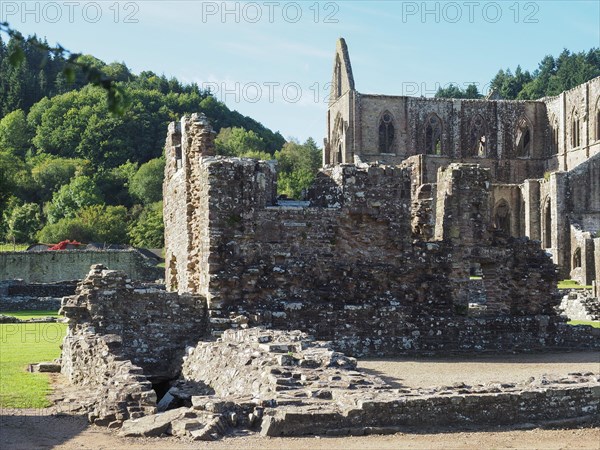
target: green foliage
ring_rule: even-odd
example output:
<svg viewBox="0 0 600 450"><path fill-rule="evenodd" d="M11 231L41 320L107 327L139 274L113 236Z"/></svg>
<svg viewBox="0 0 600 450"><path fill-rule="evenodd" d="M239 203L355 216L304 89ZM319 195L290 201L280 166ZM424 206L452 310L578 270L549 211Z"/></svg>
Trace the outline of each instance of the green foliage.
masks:
<svg viewBox="0 0 600 450"><path fill-rule="evenodd" d="M297 199L302 198L304 192L312 183L321 165L321 151L312 138L308 138L304 144L300 144L296 142L289 142L285 144L281 151L276 152L275 157L278 162L278 192L291 198Z"/></svg>
<svg viewBox="0 0 600 450"><path fill-rule="evenodd" d="M554 96L600 75L600 49L593 48L587 52L571 53L566 49L556 58L550 55L545 56L539 64L537 69L531 74L518 66L513 74L509 69L499 71L492 81L491 88L496 90L503 99L515 99L532 100L547 96Z"/></svg>
<svg viewBox="0 0 600 450"><path fill-rule="evenodd" d="M163 201L150 204L145 207L137 219L131 222L129 233L131 244L137 247L156 248L162 248L164 244Z"/></svg>
<svg viewBox="0 0 600 450"><path fill-rule="evenodd" d="M54 192L58 191L61 187L69 183L76 174L81 175L89 171L89 162L85 160L79 159L63 158L50 155L42 155L31 161L31 175L37 191L39 200L43 202L50 200Z"/></svg>
<svg viewBox="0 0 600 450"><path fill-rule="evenodd" d="M132 196L144 204L154 203L162 200L162 186L164 177L165 163L164 157L160 157L152 160L140 166L139 170L131 178L129 184L129 191Z"/></svg>
<svg viewBox="0 0 600 450"><path fill-rule="evenodd" d="M48 243L56 243L67 239L74 240L81 242L122 243L128 242L127 227L127 209L123 206L93 205L80 209L74 217L65 217L59 220L55 223L48 223L38 234L38 241Z"/></svg>
<svg viewBox="0 0 600 450"><path fill-rule="evenodd" d="M251 130L247 130L240 127L226 128L222 128L215 140L216 150L218 154L230 156L245 156L250 154L261 155L265 154L266 147L264 141L258 134ZM270 156L266 159L271 159Z"/></svg>
<svg viewBox="0 0 600 450"><path fill-rule="evenodd" d="M66 324L58 323L37 323L33 324L0 324L0 341L2 348L0 352L0 408L41 408L51 406L47 396L51 391L48 374L40 373L30 373L26 371L26 365L43 361L50 361L60 356L60 346L66 333Z"/></svg>
<svg viewBox="0 0 600 450"><path fill-rule="evenodd" d="M463 89L451 83L448 87L444 88L440 87L434 96L437 98L446 98L469 99L476 99L484 97L479 92L477 86L473 84L468 85L466 89Z"/></svg>
<svg viewBox="0 0 600 450"><path fill-rule="evenodd" d="M36 233L41 227L42 219L39 205L32 203L27 203L13 209L8 220L8 239L18 243L30 243L34 242Z"/></svg>
<svg viewBox="0 0 600 450"><path fill-rule="evenodd" d="M23 157L25 156L31 144L32 133L27 122L25 114L20 108L6 115L0 122L0 150L4 151L16 156Z"/></svg>
<svg viewBox="0 0 600 450"><path fill-rule="evenodd" d="M54 194L51 203L48 204L47 211L47 215L49 223L55 223L64 218L74 218L79 210L87 206L102 204L103 200L97 187L92 178L85 176L79 176L72 179L69 184L62 186L59 191Z"/></svg>

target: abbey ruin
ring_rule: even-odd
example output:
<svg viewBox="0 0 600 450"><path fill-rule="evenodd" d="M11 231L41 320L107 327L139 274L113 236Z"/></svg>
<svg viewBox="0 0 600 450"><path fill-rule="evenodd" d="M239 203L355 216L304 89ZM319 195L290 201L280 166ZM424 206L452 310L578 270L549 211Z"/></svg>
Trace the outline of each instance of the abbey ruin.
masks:
<svg viewBox="0 0 600 450"><path fill-rule="evenodd" d="M394 389L379 378L357 370L355 356L496 353L583 349L600 350L599 330L571 326L557 313L559 276L594 285L597 298L600 275L600 77L555 98L532 101L428 99L359 94L355 88L346 44L338 41L322 169L304 201L279 200L277 194L277 167L273 161L215 156L214 132L207 118L195 113L169 125L165 150L164 210L166 291L131 281L126 274L96 264L73 296L63 299L62 312L70 321L63 348L62 370L72 383L95 391L99 399L89 409L90 422L121 428L125 436L170 434L210 440L238 426L261 431L264 435L359 434L396 430L410 424L500 424L597 417L600 400L600 378L594 374L575 374L541 384L489 386L417 391Z"/></svg>
<svg viewBox="0 0 600 450"><path fill-rule="evenodd" d="M560 268L562 277L574 279L585 285L600 278L600 235L600 78L596 78L557 96L534 101L474 100L405 97L363 94L356 91L347 46L342 38L337 45L327 121L328 133L323 161L325 165L370 162L411 167L413 193L416 198L435 198L438 184L438 170L454 162L473 163L489 170L491 185L487 219L496 227L515 237L525 236L539 241ZM432 208L427 224L430 231L440 210Z"/></svg>

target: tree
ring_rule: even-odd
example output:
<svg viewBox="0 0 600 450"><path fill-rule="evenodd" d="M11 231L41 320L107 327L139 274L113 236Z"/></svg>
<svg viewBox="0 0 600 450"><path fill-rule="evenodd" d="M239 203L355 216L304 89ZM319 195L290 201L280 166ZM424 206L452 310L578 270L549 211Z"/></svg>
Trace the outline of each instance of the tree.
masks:
<svg viewBox="0 0 600 450"><path fill-rule="evenodd" d="M97 187L92 179L86 176L79 176L72 179L69 184L61 187L59 191L54 194L51 203L48 204L47 213L49 223L55 223L63 218L74 218L79 210L87 206L102 204L103 200Z"/></svg>
<svg viewBox="0 0 600 450"><path fill-rule="evenodd" d="M80 209L74 217L64 217L54 223L50 223L43 227L41 231L37 234L39 242L53 243L62 241L67 239L82 242L97 242L106 243L123 244L128 242L126 217L127 219L127 209L122 206L115 206L94 205Z"/></svg>
<svg viewBox="0 0 600 450"><path fill-rule="evenodd" d="M253 131L249 131L240 127L235 127L231 128L222 128L215 140L215 144L218 155L219 154L231 156L243 156L251 152L264 153L266 148L263 139Z"/></svg>
<svg viewBox="0 0 600 450"><path fill-rule="evenodd" d="M24 113L20 108L6 115L0 122L0 150L9 152L13 155L24 158L31 145L31 141L33 134L30 129Z"/></svg>
<svg viewBox="0 0 600 450"><path fill-rule="evenodd" d="M50 200L53 194L63 186L69 183L72 178L77 174L82 175L88 171L89 162L85 160L55 157L51 155L41 155L33 161L33 165L31 169L31 175L36 186L39 196L39 201L44 202Z"/></svg>
<svg viewBox="0 0 600 450"><path fill-rule="evenodd" d="M98 242L106 243L123 244L129 241L127 230L127 209L123 206L116 206L94 205L82 209L78 212L77 217L85 226L89 227L91 240Z"/></svg>
<svg viewBox="0 0 600 450"><path fill-rule="evenodd" d="M137 247L154 248L162 248L164 244L163 202L160 201L146 206L137 219L131 222L129 230L130 241L132 245Z"/></svg>
<svg viewBox="0 0 600 450"><path fill-rule="evenodd" d="M41 216L39 204L31 203L26 203L13 209L8 221L8 238L18 243L29 243L33 242L37 232L41 227Z"/></svg>
<svg viewBox="0 0 600 450"><path fill-rule="evenodd" d="M312 138L308 138L304 145L293 141L286 143L280 151L275 153L275 157L278 162L278 192L292 198L301 198L303 193L313 182L317 172L321 165L321 152L316 143Z"/></svg>
<svg viewBox="0 0 600 450"><path fill-rule="evenodd" d="M149 204L162 200L162 186L164 177L165 163L164 157L160 157L143 164L131 179L129 183L129 191L132 196L144 204Z"/></svg>
<svg viewBox="0 0 600 450"><path fill-rule="evenodd" d="M445 88L440 87L434 96L437 98L455 98L459 99L466 98L466 99L470 98L475 99L483 97L479 92L477 86L474 84L469 84L465 90L461 89L458 85L451 84Z"/></svg>

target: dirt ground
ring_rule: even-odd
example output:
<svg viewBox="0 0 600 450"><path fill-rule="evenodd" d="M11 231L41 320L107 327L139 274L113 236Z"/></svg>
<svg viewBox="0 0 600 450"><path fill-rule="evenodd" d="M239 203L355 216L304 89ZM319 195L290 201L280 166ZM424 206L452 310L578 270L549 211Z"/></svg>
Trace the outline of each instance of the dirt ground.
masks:
<svg viewBox="0 0 600 450"><path fill-rule="evenodd" d="M43 410L0 410L0 445L2 449L40 449L45 448L68 449L191 449L195 448L218 449L345 449L421 449L587 449L600 450L600 428L589 427L563 430L541 429L489 429L484 431L446 430L437 433L431 431L398 433L394 435L334 438L317 437L303 438L269 438L253 435L231 437L215 442L192 442L171 438L119 438L115 431L88 425L84 417L59 413L56 407ZM547 375L565 375L571 372L589 372L600 373L600 353L587 352L534 355L494 356L455 359L425 358L418 359L362 360L358 366L378 375L395 386L422 387L448 385L458 382L473 384L495 381L502 382L519 382Z"/></svg>

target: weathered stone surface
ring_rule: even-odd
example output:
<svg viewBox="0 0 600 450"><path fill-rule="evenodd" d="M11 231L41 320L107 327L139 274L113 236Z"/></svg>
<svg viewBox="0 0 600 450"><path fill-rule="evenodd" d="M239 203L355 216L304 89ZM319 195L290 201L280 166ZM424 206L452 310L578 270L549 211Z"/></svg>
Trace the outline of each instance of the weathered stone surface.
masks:
<svg viewBox="0 0 600 450"><path fill-rule="evenodd" d="M201 381L214 389L216 396L223 398L236 397L238 404L242 398L251 399L257 405L268 402L310 401L314 398L331 398L331 391L335 389L376 389L384 387L385 383L379 378L355 371L357 361L331 349L331 343L315 341L306 334L298 331L290 332L254 328L245 330L227 330L217 342L201 342L185 356L181 376L186 380ZM233 405L213 398L192 397L192 404L196 407L220 413L233 409Z"/></svg>
<svg viewBox="0 0 600 450"><path fill-rule="evenodd" d="M102 263L112 268L126 271L132 279L152 282L163 276L163 271L155 267L139 252L134 250L62 250L64 251L27 252L0 252L0 280L10 280L21 279L28 283L51 283L68 280L80 280L84 278L91 265Z"/></svg>
<svg viewBox="0 0 600 450"><path fill-rule="evenodd" d="M195 344L206 333L205 300L198 296L170 293L151 285L135 285L123 272L110 270L101 265L95 265L77 289L75 296L65 297L62 304L61 313L67 317L69 326L65 344L91 333L98 335L114 335L120 338L119 346L123 356L142 368L145 375L155 380L172 379L179 370L180 359L186 346ZM62 372L69 373L71 367L65 366ZM85 377L84 372L75 376L69 378Z"/></svg>
<svg viewBox="0 0 600 450"><path fill-rule="evenodd" d="M261 434L268 436L335 435L359 435L383 432L397 432L412 427L456 428L468 424L472 426L492 426L534 422L539 425L559 421L576 423L579 419L593 422L600 411L597 392L600 388L600 377L596 376L573 376L560 379L543 379L528 385L506 387L496 386L465 387L461 389L448 389L412 391L401 394L396 390L379 390L367 396L348 391L343 401L323 407L299 406L267 409L261 427Z"/></svg>
<svg viewBox="0 0 600 450"><path fill-rule="evenodd" d="M600 320L600 298L592 296L592 293L588 290L573 289L568 294L564 295L559 308L564 316L566 316L569 320L584 321L596 321Z"/></svg>
<svg viewBox="0 0 600 450"><path fill-rule="evenodd" d="M181 422L180 419L196 417L195 413L188 408L179 408L176 409L135 419L125 420L119 432L121 436L127 437L146 436L144 437L158 436L165 434L170 434L171 422ZM177 433L182 429L182 423L177 424Z"/></svg>

